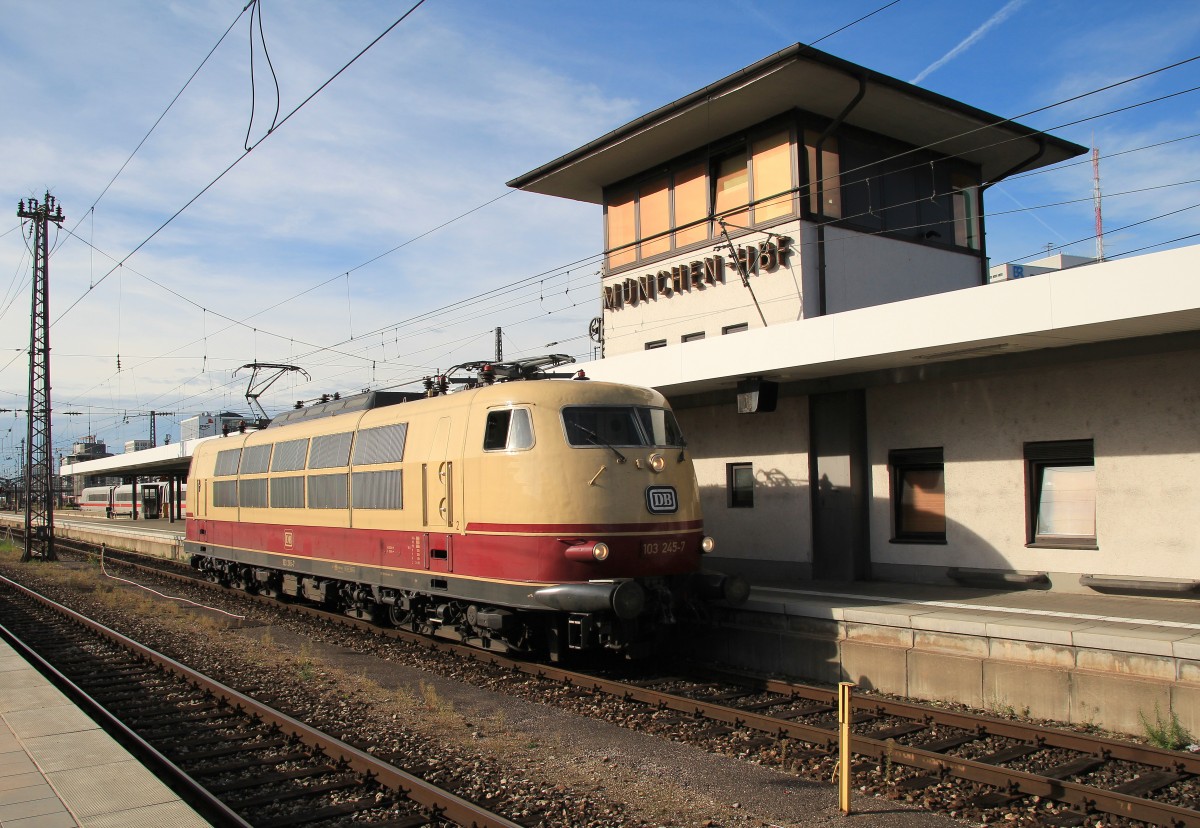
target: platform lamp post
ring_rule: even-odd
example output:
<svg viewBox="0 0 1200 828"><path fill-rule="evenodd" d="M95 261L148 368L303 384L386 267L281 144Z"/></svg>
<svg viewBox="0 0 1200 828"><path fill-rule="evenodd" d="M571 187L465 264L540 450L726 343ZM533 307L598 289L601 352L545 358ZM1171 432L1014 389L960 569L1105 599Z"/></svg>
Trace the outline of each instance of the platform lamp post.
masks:
<svg viewBox="0 0 1200 828"><path fill-rule="evenodd" d="M46 560L55 560L53 524L53 448L51 432L48 285L48 223L62 224L64 215L55 198L47 192L42 202L32 199L19 201L18 218L30 220L30 234L33 240L33 269L31 294L30 355L27 425L25 485L25 531L23 563L37 557Z"/></svg>

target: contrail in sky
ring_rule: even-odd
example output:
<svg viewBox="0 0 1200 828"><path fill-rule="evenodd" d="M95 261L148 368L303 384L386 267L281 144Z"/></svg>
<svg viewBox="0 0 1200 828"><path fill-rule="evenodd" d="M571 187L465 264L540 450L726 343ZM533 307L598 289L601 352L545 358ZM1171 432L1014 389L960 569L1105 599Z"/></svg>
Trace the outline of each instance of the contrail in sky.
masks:
<svg viewBox="0 0 1200 828"><path fill-rule="evenodd" d="M958 56L979 41L990 29L1004 21L1022 6L1027 0L1010 0L1007 4L956 46L942 57L927 67L910 82L917 85L926 77Z"/></svg>

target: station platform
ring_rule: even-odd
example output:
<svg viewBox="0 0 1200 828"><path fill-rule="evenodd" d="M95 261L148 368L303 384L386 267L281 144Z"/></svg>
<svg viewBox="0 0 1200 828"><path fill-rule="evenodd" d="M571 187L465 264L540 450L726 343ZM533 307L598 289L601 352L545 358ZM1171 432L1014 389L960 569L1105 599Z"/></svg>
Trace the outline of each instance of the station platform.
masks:
<svg viewBox="0 0 1200 828"><path fill-rule="evenodd" d="M55 538L71 539L89 543L105 543L114 547L173 560L183 560L183 540L186 524L183 520L155 519L132 519L127 516L106 518L101 515L82 514L77 511L64 509L55 512ZM23 529L24 514L0 513L0 538L4 537L6 528Z"/></svg>
<svg viewBox="0 0 1200 828"><path fill-rule="evenodd" d="M128 828L135 826L175 826L189 828L211 825L181 800L5 642L0 639L0 825L4 828Z"/></svg>
<svg viewBox="0 0 1200 828"><path fill-rule="evenodd" d="M991 711L1093 726L1134 735L1145 733L1145 722L1169 722L1172 715L1200 742L1200 599L1050 592L882 582L806 583L753 585L747 604L723 610L713 641L705 641L705 652L720 661L749 669L825 682L852 681L863 688L915 699L955 702Z"/></svg>

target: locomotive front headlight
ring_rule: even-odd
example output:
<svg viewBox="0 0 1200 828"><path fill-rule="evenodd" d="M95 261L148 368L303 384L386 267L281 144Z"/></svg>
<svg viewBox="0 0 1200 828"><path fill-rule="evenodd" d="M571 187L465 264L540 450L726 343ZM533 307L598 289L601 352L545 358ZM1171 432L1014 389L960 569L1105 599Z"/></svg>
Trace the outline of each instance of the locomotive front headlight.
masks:
<svg viewBox="0 0 1200 828"><path fill-rule="evenodd" d="M602 542L597 542L592 549L592 555L595 560L600 562L604 561L609 557L610 549L608 545Z"/></svg>
<svg viewBox="0 0 1200 828"><path fill-rule="evenodd" d="M715 539L707 536L701 540L700 546L701 552L706 554L711 552L715 547Z"/></svg>
<svg viewBox="0 0 1200 828"><path fill-rule="evenodd" d="M662 472L665 468L666 462L664 457L660 454L654 453L649 456L648 461L650 468L657 473Z"/></svg>

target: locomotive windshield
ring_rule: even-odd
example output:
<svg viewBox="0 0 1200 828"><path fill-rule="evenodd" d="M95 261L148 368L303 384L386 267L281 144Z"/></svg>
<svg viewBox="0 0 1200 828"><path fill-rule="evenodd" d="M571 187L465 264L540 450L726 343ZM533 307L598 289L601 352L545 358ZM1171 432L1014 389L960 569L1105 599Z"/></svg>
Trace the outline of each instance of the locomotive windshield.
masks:
<svg viewBox="0 0 1200 828"><path fill-rule="evenodd" d="M564 408L562 414L568 443L573 446L599 445L604 446L624 446L683 447L685 443L678 425L672 413L667 409L636 406L580 406Z"/></svg>

